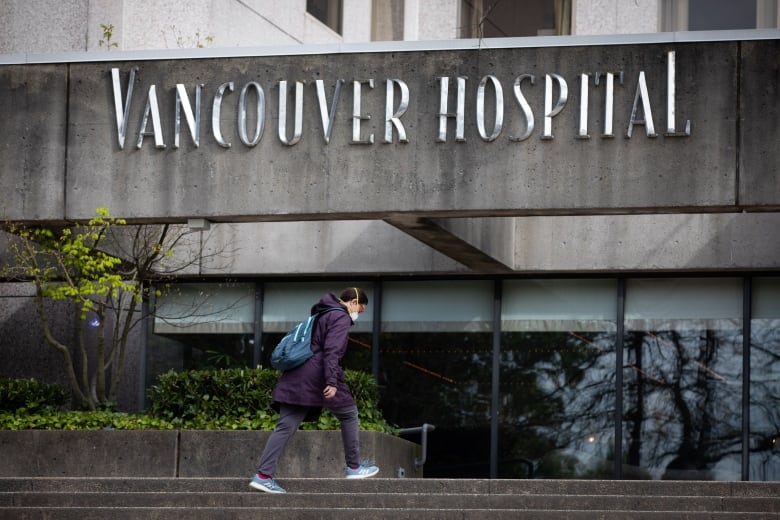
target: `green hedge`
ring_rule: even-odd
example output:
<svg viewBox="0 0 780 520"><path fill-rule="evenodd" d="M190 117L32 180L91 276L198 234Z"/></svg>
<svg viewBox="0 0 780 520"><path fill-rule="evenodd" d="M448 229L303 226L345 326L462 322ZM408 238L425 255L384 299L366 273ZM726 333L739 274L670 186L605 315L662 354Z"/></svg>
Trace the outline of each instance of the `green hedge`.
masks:
<svg viewBox="0 0 780 520"><path fill-rule="evenodd" d="M146 414L138 415L109 412L53 412L49 409L36 412L26 408L0 414L0 429L62 429L67 430L90 429L181 429L236 430L273 430L279 414L270 407L271 393L280 373L270 369L227 369L178 372L171 371L158 377L158 383L149 389L150 407ZM378 408L379 388L375 380L367 373L346 370L345 377L358 405L361 429L392 433L396 430L386 422ZM339 429L339 421L325 410L317 423L304 423L302 429L319 430Z"/></svg>
<svg viewBox="0 0 780 520"><path fill-rule="evenodd" d="M272 390L279 376L278 371L267 369L226 369L185 372L169 372L160 376L157 384L151 388L149 394L151 405L148 414L183 428L202 429L248 429L273 430L279 414L270 407ZM390 432L394 429L385 421L378 409L379 391L378 385L370 375L362 372L347 370L345 374L346 383L350 388L358 406L361 429ZM303 423L303 429L338 429L339 423L331 414L325 412L317 423Z"/></svg>
<svg viewBox="0 0 780 520"><path fill-rule="evenodd" d="M16 379L4 377L0 377L0 412L25 413L35 413L59 410L70 401L70 392L60 385L43 383L33 379Z"/></svg>
<svg viewBox="0 0 780 520"><path fill-rule="evenodd" d="M0 430L26 430L30 429L53 430L96 430L107 429L130 430L169 430L178 428L169 422L144 415L138 415L107 411L62 411L64 412L30 414L14 413L0 413Z"/></svg>

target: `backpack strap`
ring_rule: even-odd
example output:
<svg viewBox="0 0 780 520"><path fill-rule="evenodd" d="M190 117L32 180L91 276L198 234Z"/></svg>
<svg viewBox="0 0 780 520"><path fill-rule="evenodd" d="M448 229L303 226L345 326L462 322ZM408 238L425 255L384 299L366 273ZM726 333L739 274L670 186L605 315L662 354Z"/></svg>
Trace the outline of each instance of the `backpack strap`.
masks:
<svg viewBox="0 0 780 520"><path fill-rule="evenodd" d="M342 310L346 313L347 309L341 305L337 307L330 307L322 310L311 316L314 318L312 326L312 336L316 328L316 325L320 316L331 311Z"/></svg>

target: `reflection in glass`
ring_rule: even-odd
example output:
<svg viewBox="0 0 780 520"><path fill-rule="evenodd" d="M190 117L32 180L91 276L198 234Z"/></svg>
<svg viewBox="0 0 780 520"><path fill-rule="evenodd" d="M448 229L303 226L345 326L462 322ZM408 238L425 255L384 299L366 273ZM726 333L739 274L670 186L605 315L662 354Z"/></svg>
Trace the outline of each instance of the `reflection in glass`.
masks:
<svg viewBox="0 0 780 520"><path fill-rule="evenodd" d="M486 478L495 473L499 478L613 478L615 462L616 343L623 339L621 457L623 478L741 480L743 443L742 386L743 372L743 280L736 277L626 279L623 338L617 338L618 284L616 279L502 280L498 360L493 360L495 284L493 280L384 281L351 331L345 368L378 373L383 411L388 422L404 428L430 423L437 428L429 434L425 476ZM252 366L256 355L261 366L267 366L268 355L284 333L305 315L322 293L354 284L368 288L372 283L313 281L264 283L180 284L159 302L146 350L146 385L151 385L158 374L170 370ZM780 481L780 277L756 277L752 282L748 479ZM491 468L491 418L498 422L497 466ZM381 311L380 338L374 338L373 304ZM263 293L262 323L256 323L256 295ZM372 339L379 347L379 366L372 367ZM497 393L493 396L493 361L499 364ZM255 349L255 333L261 340Z"/></svg>
<svg viewBox="0 0 780 520"><path fill-rule="evenodd" d="M503 478L611 478L613 473L615 389L614 369L615 353L616 282L601 280L524 280L505 283L503 303L500 370L500 415L498 477Z"/></svg>
<svg viewBox="0 0 780 520"><path fill-rule="evenodd" d="M749 481L780 481L780 278L758 278L753 281L750 359L751 363L750 412L750 440Z"/></svg>
<svg viewBox="0 0 780 520"><path fill-rule="evenodd" d="M613 472L611 459L614 439L614 332L569 331L565 332L540 332L506 333L502 335L501 376L501 420L499 450L499 478L611 478Z"/></svg>
<svg viewBox="0 0 780 520"><path fill-rule="evenodd" d="M158 376L170 370L176 371L233 368L252 366L254 339L255 284L223 282L219 283L195 283L177 284L165 289L155 303L155 313L146 349L146 387L156 384Z"/></svg>
<svg viewBox="0 0 780 520"><path fill-rule="evenodd" d="M488 333L383 333L380 344L380 383L383 387L382 409L386 420L400 427L415 427L427 423L435 425L436 429L430 436L425 473L426 477L487 477L489 469L491 375L491 353L492 335Z"/></svg>
<svg viewBox="0 0 780 520"><path fill-rule="evenodd" d="M160 334L251 334L254 328L255 286L250 283L228 283L205 283L177 284L168 289L157 299L153 327L153 333Z"/></svg>
<svg viewBox="0 0 780 520"><path fill-rule="evenodd" d="M625 478L720 480L739 480L741 470L741 432L742 354L741 279L655 279L628 281L626 295L623 450Z"/></svg>
<svg viewBox="0 0 780 520"><path fill-rule="evenodd" d="M367 293L369 300L367 311L360 315L360 319L350 328L350 334L361 332L370 332L372 328L373 305L375 304L370 282L352 281L312 281L305 283L267 283L263 285L263 305L262 328L263 333L286 333L294 327L302 320L309 316L311 308L324 294L331 293L338 297L343 289L357 286Z"/></svg>
<svg viewBox="0 0 780 520"><path fill-rule="evenodd" d="M386 420L403 428L432 424L436 427L429 439L425 475L431 477L487 477L489 473L491 377L493 283L488 281L416 281L414 282L389 282L384 285L382 308L382 334L379 340L379 383L383 386L381 406ZM419 442L419 435L411 441Z"/></svg>
<svg viewBox="0 0 780 520"><path fill-rule="evenodd" d="M235 368L251 366L252 362L254 334L153 334L149 337L146 355L146 387L157 384L157 377L171 370L178 371Z"/></svg>

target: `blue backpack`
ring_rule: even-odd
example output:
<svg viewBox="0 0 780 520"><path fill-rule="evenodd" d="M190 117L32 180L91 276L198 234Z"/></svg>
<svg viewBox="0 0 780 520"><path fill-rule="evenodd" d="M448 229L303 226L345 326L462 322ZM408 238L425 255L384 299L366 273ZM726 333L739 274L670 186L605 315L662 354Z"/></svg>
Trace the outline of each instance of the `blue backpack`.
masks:
<svg viewBox="0 0 780 520"><path fill-rule="evenodd" d="M330 307L310 316L288 332L274 349L271 355L270 361L272 368L282 371L288 371L301 365L314 355L311 347L311 337L317 318L322 314L334 310L344 310L344 307Z"/></svg>

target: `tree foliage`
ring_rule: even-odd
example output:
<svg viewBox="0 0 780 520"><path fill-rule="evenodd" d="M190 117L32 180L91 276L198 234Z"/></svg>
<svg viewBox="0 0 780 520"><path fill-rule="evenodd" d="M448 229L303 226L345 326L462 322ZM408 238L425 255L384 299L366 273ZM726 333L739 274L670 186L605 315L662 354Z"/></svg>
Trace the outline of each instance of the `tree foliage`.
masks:
<svg viewBox="0 0 780 520"><path fill-rule="evenodd" d="M115 402L125 366L126 350L132 329L144 318L146 301L155 282L167 280L186 264L190 265L201 258L199 254L174 262L174 250L183 245L191 231L186 227L167 224L159 225L128 225L124 219L111 217L107 208L98 208L95 217L84 223L73 223L59 227L32 227L8 223L5 229L13 235L8 247L11 263L2 270L6 278L30 281L35 286L35 302L46 342L60 353L72 391L81 407L91 410L111 408ZM56 335L47 300L70 302L77 317L77 339L66 338Z"/></svg>

